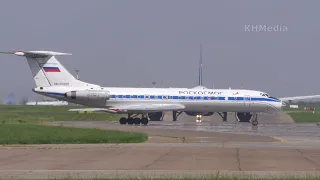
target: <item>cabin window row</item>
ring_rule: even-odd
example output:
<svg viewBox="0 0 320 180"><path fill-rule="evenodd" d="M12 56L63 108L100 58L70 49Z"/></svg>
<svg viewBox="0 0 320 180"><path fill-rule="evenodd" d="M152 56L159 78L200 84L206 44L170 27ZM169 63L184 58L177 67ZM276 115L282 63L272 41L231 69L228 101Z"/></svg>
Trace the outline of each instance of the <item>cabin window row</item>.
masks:
<svg viewBox="0 0 320 180"><path fill-rule="evenodd" d="M150 95L112 95L111 98L118 98L123 99L121 98L130 99L181 99L198 100L225 100L225 97L221 97L207 96L172 96L152 95L148 96ZM233 99L237 99L239 100L244 99L240 97L234 98L233 96ZM230 97L229 98L230 100Z"/></svg>

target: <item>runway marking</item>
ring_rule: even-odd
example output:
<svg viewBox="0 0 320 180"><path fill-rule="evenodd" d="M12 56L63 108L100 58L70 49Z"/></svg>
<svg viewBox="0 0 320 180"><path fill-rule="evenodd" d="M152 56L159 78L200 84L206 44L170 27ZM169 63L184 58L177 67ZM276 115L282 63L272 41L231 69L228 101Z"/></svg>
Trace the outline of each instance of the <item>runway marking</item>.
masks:
<svg viewBox="0 0 320 180"><path fill-rule="evenodd" d="M278 140L281 142L288 142L284 139L276 136L271 136L271 138Z"/></svg>

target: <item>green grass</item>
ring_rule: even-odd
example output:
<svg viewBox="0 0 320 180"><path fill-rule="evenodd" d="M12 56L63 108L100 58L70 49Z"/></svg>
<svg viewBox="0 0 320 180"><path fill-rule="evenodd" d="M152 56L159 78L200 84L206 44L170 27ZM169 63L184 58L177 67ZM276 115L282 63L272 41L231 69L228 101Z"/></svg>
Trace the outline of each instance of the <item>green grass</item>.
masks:
<svg viewBox="0 0 320 180"><path fill-rule="evenodd" d="M98 113L86 114L75 112L69 112L68 109L79 108L85 108L82 106L35 106L13 105L0 105L0 123L38 123L50 121L111 121L119 119L120 115L111 113Z"/></svg>
<svg viewBox="0 0 320 180"><path fill-rule="evenodd" d="M120 115L109 113L98 113L86 114L75 112L70 112L67 110L74 108L85 108L82 106L34 106L12 105L0 105L0 144L72 144L95 143L137 143L146 141L148 137L143 133L124 132L113 130L103 130L84 128L78 128L40 125L41 122L56 121L109 121L118 120Z"/></svg>
<svg viewBox="0 0 320 180"><path fill-rule="evenodd" d="M147 136L143 133L124 132L113 130L104 130L84 128L63 127L55 126L49 126L30 124L0 124L0 144L68 144L100 143L136 143L143 142L147 140Z"/></svg>
<svg viewBox="0 0 320 180"><path fill-rule="evenodd" d="M306 111L304 112L292 112L288 113L296 123L313 123L320 122L320 112L315 112L314 115L312 111L310 112L311 111Z"/></svg>
<svg viewBox="0 0 320 180"><path fill-rule="evenodd" d="M293 120L297 123L313 123L320 122L320 108L316 108L313 114L313 110L309 111L303 110L304 106L301 107L297 108L295 108L283 107L282 110L288 114L289 115L290 115ZM308 106L312 108L314 107Z"/></svg>

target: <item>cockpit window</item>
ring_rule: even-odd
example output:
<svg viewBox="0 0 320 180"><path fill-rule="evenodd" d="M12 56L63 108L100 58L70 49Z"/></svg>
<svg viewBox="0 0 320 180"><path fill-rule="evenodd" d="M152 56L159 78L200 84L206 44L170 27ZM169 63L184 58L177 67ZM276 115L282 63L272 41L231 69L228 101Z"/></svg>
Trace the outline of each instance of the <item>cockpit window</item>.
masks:
<svg viewBox="0 0 320 180"><path fill-rule="evenodd" d="M273 97L270 96L269 98L277 100L281 100L280 99Z"/></svg>
<svg viewBox="0 0 320 180"><path fill-rule="evenodd" d="M260 93L260 95L266 97L277 100L281 100L280 99L267 95L269 94L264 93Z"/></svg>
<svg viewBox="0 0 320 180"><path fill-rule="evenodd" d="M260 93L261 96L267 97L269 96L265 93Z"/></svg>
<svg viewBox="0 0 320 180"><path fill-rule="evenodd" d="M269 97L269 95L265 93L260 93L260 95L265 97Z"/></svg>

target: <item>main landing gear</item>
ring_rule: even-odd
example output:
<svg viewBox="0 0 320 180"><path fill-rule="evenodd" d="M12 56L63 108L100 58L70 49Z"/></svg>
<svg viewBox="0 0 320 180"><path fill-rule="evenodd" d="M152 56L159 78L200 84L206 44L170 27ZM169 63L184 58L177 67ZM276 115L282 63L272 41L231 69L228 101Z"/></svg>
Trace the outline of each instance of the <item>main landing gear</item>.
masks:
<svg viewBox="0 0 320 180"><path fill-rule="evenodd" d="M127 118L123 117L119 118L121 119L119 120L120 124L125 124L134 125L132 124L138 125L142 124L143 125L147 125L149 121L147 115L146 117L143 113L142 116L142 118L136 117L140 114L137 114L133 116L133 114L128 114L128 117Z"/></svg>
<svg viewBox="0 0 320 180"><path fill-rule="evenodd" d="M258 117L257 113L253 113L252 118L249 122L251 122L252 126L257 126L259 124L258 121ZM225 123L226 121L227 123L227 112L223 112L223 113L218 112L218 113Z"/></svg>

